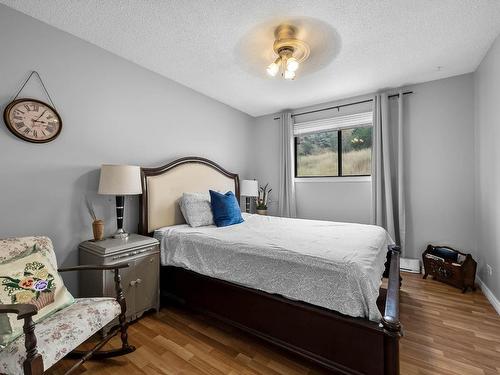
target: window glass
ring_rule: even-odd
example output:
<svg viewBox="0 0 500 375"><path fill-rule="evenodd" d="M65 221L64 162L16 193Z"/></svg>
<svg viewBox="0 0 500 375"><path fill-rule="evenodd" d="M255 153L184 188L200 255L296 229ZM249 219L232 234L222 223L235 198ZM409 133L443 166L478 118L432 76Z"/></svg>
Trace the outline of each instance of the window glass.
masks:
<svg viewBox="0 0 500 375"><path fill-rule="evenodd" d="M359 127L361 128L349 129L345 129L341 131L342 143L342 176L350 176L371 175L372 140L372 127Z"/></svg>
<svg viewBox="0 0 500 375"><path fill-rule="evenodd" d="M349 176L371 176L372 143L372 126L352 128L340 130L331 130L295 136L296 177L326 177ZM341 145L341 154L339 158L339 137Z"/></svg>
<svg viewBox="0 0 500 375"><path fill-rule="evenodd" d="M296 176L299 177L338 176L338 131L329 131L296 136Z"/></svg>

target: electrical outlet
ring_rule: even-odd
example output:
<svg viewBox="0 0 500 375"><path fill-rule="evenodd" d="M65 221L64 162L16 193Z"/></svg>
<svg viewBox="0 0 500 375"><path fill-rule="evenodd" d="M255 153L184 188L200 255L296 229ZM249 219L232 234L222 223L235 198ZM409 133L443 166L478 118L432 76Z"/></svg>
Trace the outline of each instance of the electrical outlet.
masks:
<svg viewBox="0 0 500 375"><path fill-rule="evenodd" d="M492 267L488 264L486 266L488 276L492 276L493 272L493 271Z"/></svg>

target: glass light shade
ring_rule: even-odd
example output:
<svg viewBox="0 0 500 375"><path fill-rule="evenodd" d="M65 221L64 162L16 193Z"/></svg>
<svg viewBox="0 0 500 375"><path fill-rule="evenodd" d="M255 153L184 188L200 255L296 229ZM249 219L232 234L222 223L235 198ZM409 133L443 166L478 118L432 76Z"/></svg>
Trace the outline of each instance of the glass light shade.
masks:
<svg viewBox="0 0 500 375"><path fill-rule="evenodd" d="M106 195L133 195L142 194L142 190L140 174L140 166L120 165L102 165L101 169L98 193Z"/></svg>
<svg viewBox="0 0 500 375"><path fill-rule="evenodd" d="M279 69L279 65L275 62L272 62L267 68L267 70L266 70L269 75L273 77L278 73Z"/></svg>
<svg viewBox="0 0 500 375"><path fill-rule="evenodd" d="M256 180L243 180L241 181L240 194L242 196L253 197L257 197L258 195L258 181Z"/></svg>
<svg viewBox="0 0 500 375"><path fill-rule="evenodd" d="M295 77L295 72L287 70L285 70L284 74L284 78L287 80L293 80Z"/></svg>
<svg viewBox="0 0 500 375"><path fill-rule="evenodd" d="M291 72L295 72L299 67L299 63L295 58L292 57L288 59L287 58L286 69L287 70Z"/></svg>

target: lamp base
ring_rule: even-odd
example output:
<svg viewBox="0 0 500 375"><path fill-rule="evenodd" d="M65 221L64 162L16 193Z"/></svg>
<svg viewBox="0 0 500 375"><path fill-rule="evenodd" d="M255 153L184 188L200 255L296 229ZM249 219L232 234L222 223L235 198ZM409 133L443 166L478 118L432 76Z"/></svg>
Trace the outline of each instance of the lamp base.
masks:
<svg viewBox="0 0 500 375"><path fill-rule="evenodd" d="M129 234L122 229L124 228L119 228L112 236L113 238L118 239L124 239L128 238Z"/></svg>
<svg viewBox="0 0 500 375"><path fill-rule="evenodd" d="M117 222L117 230L113 235L112 237L118 239L124 239L128 237L128 233L124 231L123 226L124 207L125 203L124 196L116 196L116 200Z"/></svg>

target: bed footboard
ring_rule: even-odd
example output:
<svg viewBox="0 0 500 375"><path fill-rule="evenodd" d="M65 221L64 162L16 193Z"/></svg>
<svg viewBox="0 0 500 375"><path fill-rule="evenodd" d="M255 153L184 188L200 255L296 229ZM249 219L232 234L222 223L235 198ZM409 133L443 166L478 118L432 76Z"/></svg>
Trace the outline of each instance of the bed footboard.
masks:
<svg viewBox="0 0 500 375"><path fill-rule="evenodd" d="M162 302L180 304L217 319L328 368L335 373L355 375L365 374L378 375L399 375L399 341L401 329L399 321L399 248L390 247L389 282L382 321L377 323L364 319L350 317L319 307L212 278L183 269L169 266L161 268Z"/></svg>

